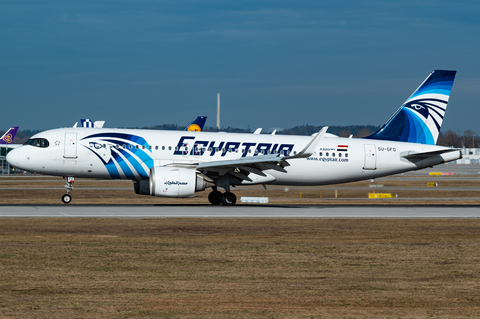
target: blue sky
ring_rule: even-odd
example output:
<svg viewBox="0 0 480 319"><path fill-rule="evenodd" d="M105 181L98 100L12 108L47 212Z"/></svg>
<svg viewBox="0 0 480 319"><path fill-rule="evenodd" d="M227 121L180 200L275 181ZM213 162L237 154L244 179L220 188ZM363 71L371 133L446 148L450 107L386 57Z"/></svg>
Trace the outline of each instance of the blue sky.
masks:
<svg viewBox="0 0 480 319"><path fill-rule="evenodd" d="M304 124L319 125L384 124L433 69L458 70L443 128L463 131L469 128L479 133L480 65L480 1L474 1L309 1L91 1L41 1L3 1L0 5L0 102L3 109L0 130L17 124L22 129L45 129L70 126L81 119L106 120L106 127L138 127L169 123L186 124L196 115L208 115L207 126L215 126L217 93L221 94L221 126L249 128L291 127Z"/></svg>

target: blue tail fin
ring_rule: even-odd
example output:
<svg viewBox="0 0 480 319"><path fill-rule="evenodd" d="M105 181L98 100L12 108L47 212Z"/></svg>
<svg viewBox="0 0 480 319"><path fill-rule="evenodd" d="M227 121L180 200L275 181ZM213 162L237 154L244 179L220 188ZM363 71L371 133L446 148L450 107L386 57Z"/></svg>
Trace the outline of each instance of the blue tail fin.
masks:
<svg viewBox="0 0 480 319"><path fill-rule="evenodd" d="M89 119L81 119L81 123L82 127L87 128L94 128L94 123Z"/></svg>
<svg viewBox="0 0 480 319"><path fill-rule="evenodd" d="M391 118L384 124L380 130L365 138L370 139L410 142L435 145L438 138L456 73L456 71L434 70L427 78Z"/></svg>
<svg viewBox="0 0 480 319"><path fill-rule="evenodd" d="M0 141L0 145L11 144L13 143L13 140L15 136L18 129L18 127L12 127L1 137Z"/></svg>
<svg viewBox="0 0 480 319"><path fill-rule="evenodd" d="M205 116L197 116L193 121L184 128L184 131L202 131L204 127L207 117Z"/></svg>

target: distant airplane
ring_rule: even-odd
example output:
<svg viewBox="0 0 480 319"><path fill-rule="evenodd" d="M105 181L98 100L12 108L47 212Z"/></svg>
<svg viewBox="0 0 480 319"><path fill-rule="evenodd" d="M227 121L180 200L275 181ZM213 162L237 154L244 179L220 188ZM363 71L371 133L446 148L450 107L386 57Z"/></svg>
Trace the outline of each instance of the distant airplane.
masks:
<svg viewBox="0 0 480 319"><path fill-rule="evenodd" d="M204 126L207 118L207 116L197 116L194 120L185 127L183 131L193 131L198 132L203 131Z"/></svg>
<svg viewBox="0 0 480 319"><path fill-rule="evenodd" d="M97 121L93 122L89 119L81 119L81 127L88 128L103 128L105 121ZM78 124L78 122L77 121L73 127L76 128Z"/></svg>
<svg viewBox="0 0 480 319"><path fill-rule="evenodd" d="M7 145L5 144L11 145L13 142L15 136L19 127L12 127L1 137L0 141L0 145Z"/></svg>
<svg viewBox="0 0 480 319"><path fill-rule="evenodd" d="M191 197L210 186L212 190L208 197L212 204L234 205L237 197L229 190L238 185L272 184L277 185L324 185L366 180L421 169L463 158L460 150L435 145L438 137L455 77L456 71L434 70L388 121L376 133L364 138L327 137L327 126L312 136L171 131L128 129L64 128L49 130L36 134L22 146L11 151L7 156L7 161L13 166L23 170L65 177L67 192L61 199L68 204L72 198L70 194L74 177L84 177L108 179L129 179L133 181L136 194L164 197ZM217 188L223 188L225 192L220 192Z"/></svg>
<svg viewBox="0 0 480 319"><path fill-rule="evenodd" d="M13 141L15 136L17 132L19 127L12 127L1 137L0 142L0 147L4 147L8 149L12 149L22 145L23 144L13 144Z"/></svg>
<svg viewBox="0 0 480 319"><path fill-rule="evenodd" d="M206 116L198 116L184 128L184 131L202 131L207 118ZM97 121L93 122L89 119L81 119L81 127L88 128L103 128L105 121ZM76 128L78 124L78 122L77 121L73 127Z"/></svg>

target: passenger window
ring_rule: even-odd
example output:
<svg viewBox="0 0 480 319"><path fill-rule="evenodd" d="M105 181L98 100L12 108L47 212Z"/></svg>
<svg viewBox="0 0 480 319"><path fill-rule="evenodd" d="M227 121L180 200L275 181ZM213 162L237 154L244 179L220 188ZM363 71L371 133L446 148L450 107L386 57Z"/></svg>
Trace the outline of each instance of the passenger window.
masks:
<svg viewBox="0 0 480 319"><path fill-rule="evenodd" d="M348 153L347 154L346 152L345 157L348 157Z"/></svg>
<svg viewBox="0 0 480 319"><path fill-rule="evenodd" d="M169 145L168 150L171 151L172 149L171 145L170 147Z"/></svg>
<svg viewBox="0 0 480 319"><path fill-rule="evenodd" d="M335 157L335 153L332 153L332 157Z"/></svg>
<svg viewBox="0 0 480 319"><path fill-rule="evenodd" d="M329 155L329 153L327 151L326 154L327 158Z"/></svg>
<svg viewBox="0 0 480 319"><path fill-rule="evenodd" d="M342 153L339 153L339 157L342 157Z"/></svg>
<svg viewBox="0 0 480 319"><path fill-rule="evenodd" d="M162 150L165 150L165 146L162 146Z"/></svg>
<svg viewBox="0 0 480 319"><path fill-rule="evenodd" d="M319 152L319 156L322 156L322 152Z"/></svg>

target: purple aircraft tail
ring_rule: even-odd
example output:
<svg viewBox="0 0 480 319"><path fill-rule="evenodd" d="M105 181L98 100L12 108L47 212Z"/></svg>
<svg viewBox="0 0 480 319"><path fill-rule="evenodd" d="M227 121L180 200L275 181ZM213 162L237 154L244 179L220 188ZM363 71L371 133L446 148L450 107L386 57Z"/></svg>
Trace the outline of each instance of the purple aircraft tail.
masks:
<svg viewBox="0 0 480 319"><path fill-rule="evenodd" d="M1 137L0 141L0 145L12 144L16 133L19 127L12 127Z"/></svg>

